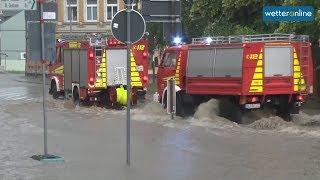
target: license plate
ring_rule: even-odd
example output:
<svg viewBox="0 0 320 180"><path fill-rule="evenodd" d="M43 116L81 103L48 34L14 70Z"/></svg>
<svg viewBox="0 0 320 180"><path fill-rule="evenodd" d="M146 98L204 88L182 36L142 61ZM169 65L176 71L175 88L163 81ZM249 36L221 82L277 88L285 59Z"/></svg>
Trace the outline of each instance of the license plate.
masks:
<svg viewBox="0 0 320 180"><path fill-rule="evenodd" d="M248 109L256 109L261 107L262 106L258 103L259 104L255 103L257 104L245 104L245 108Z"/></svg>

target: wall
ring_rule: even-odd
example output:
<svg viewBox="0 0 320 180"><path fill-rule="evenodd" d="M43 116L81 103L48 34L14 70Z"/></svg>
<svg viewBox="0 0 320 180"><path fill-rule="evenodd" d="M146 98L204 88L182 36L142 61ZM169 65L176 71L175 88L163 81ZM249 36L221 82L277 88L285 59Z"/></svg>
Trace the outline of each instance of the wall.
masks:
<svg viewBox="0 0 320 180"><path fill-rule="evenodd" d="M0 30L1 36L0 42L1 44L1 52L5 53L9 56L5 59L7 59L6 64L7 65L6 70L13 71L24 71L25 69L25 60L21 58L21 53L25 52L26 45L25 34L25 18L24 11L21 11L21 12L14 16L9 19L1 24L1 32ZM2 56L1 61L1 66L5 66L4 60L5 60L4 56Z"/></svg>

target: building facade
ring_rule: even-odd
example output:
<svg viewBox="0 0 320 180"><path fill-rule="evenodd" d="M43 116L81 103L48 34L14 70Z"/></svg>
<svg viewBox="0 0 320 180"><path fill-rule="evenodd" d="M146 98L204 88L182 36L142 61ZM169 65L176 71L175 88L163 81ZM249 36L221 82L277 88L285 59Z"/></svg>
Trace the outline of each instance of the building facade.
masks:
<svg viewBox="0 0 320 180"><path fill-rule="evenodd" d="M102 33L111 34L111 28L110 26L112 18L118 11L124 9L125 7L123 0L57 0L57 34L70 33L70 32L75 33Z"/></svg>
<svg viewBox="0 0 320 180"><path fill-rule="evenodd" d="M117 12L125 8L124 1L122 0L56 0L57 6L57 26L56 33L57 35L70 33L74 34L79 33L103 33L111 36L111 26L110 26L112 18ZM0 24L0 52L5 54L8 56L0 55L0 66L8 71L26 71L26 66L25 53L26 47L26 26L25 11L9 11L4 13L0 12L2 21Z"/></svg>

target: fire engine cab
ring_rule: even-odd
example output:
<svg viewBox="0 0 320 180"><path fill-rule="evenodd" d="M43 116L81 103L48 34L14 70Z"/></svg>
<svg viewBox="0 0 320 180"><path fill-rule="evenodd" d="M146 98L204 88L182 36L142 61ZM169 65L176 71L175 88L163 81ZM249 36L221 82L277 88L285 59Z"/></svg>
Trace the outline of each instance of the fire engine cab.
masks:
<svg viewBox="0 0 320 180"><path fill-rule="evenodd" d="M220 108L221 115L224 116L224 111L235 112L228 117L236 121L241 121L241 114L247 109L255 109L269 106L276 109L277 114L282 117L289 120L291 114L298 113L300 107L306 99L309 94L313 93L313 64L311 52L311 44L308 36L303 35L283 34L263 34L259 35L251 35L216 37L194 38L192 44L178 45L165 49L163 57L158 68L157 77L157 93L158 99L166 108L167 94L166 79L174 78L176 82L176 115L183 116L190 111L187 107L194 107L211 98L216 98L220 99L220 105L225 104L224 108Z"/></svg>
<svg viewBox="0 0 320 180"><path fill-rule="evenodd" d="M126 73L127 57L126 46L113 38L106 38L98 34L88 35L72 36L64 35L57 43L56 47L57 59L55 63L51 65L49 69L50 73L50 89L49 93L55 98L61 96L72 97L75 104L82 102L87 103L97 101L115 106L126 104L127 99L126 90ZM131 66L132 104L137 104L137 97L138 93L145 94L148 86L148 45L147 40L143 39L132 46L131 55Z"/></svg>

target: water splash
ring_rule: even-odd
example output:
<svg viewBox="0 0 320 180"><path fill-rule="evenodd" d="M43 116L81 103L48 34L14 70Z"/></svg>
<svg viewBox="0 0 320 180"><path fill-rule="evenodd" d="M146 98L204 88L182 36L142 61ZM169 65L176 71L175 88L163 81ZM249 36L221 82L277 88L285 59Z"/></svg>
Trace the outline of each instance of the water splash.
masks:
<svg viewBox="0 0 320 180"><path fill-rule="evenodd" d="M197 109L194 115L189 121L191 125L198 126L214 128L228 128L239 127L239 125L223 117L219 117L219 100L215 99L212 99L207 102L200 104Z"/></svg>
<svg viewBox="0 0 320 180"><path fill-rule="evenodd" d="M248 125L248 127L255 129L260 129L264 130L269 129L279 129L287 127L292 125L293 124L285 121L281 118L277 116L273 116L273 117L264 118L258 119L260 120L255 121Z"/></svg>

